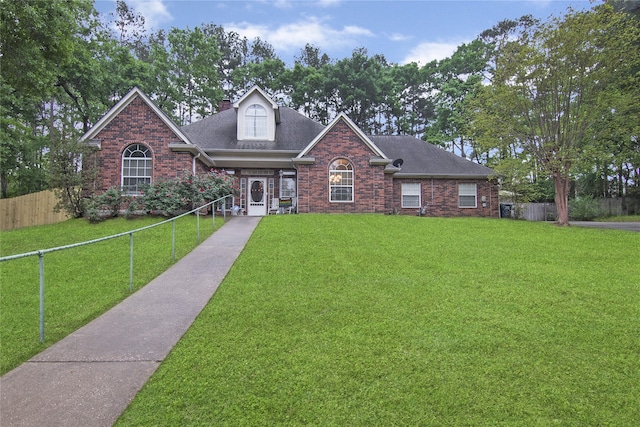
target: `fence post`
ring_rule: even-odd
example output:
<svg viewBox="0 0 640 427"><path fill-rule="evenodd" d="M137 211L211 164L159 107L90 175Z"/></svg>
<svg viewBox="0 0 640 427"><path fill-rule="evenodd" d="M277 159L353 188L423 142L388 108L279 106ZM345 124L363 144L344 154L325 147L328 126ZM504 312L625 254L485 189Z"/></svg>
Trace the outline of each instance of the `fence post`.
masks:
<svg viewBox="0 0 640 427"><path fill-rule="evenodd" d="M44 277L44 254L42 251L38 251L39 261L39 283L40 301L40 305L39 309L40 313L39 319L40 323L39 327L40 331L40 341L43 345L45 340L44 319L44 284L45 286Z"/></svg>
<svg viewBox="0 0 640 427"><path fill-rule="evenodd" d="M172 222L172 262L175 262L175 219L173 219Z"/></svg>
<svg viewBox="0 0 640 427"><path fill-rule="evenodd" d="M200 243L200 219L199 210L196 211L197 223L197 242Z"/></svg>
<svg viewBox="0 0 640 427"><path fill-rule="evenodd" d="M134 248L133 237L133 233L129 233L130 237L130 281L129 285L130 291L131 293L133 289L133 258Z"/></svg>

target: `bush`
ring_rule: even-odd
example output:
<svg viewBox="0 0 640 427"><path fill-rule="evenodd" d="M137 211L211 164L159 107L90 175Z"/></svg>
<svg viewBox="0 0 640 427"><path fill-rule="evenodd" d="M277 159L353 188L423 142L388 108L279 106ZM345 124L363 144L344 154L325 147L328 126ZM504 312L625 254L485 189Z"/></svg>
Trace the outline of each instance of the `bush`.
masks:
<svg viewBox="0 0 640 427"><path fill-rule="evenodd" d="M600 210L598 202L591 196L585 196L583 197L579 197L569 202L569 214L571 220L584 221L590 221L600 216Z"/></svg>
<svg viewBox="0 0 640 427"><path fill-rule="evenodd" d="M109 217L117 217L123 204L130 200L119 188L112 187L101 194L92 196L87 200L85 210L85 215L90 222L95 223L99 222Z"/></svg>
<svg viewBox="0 0 640 427"><path fill-rule="evenodd" d="M161 214L167 216L174 216L183 211L192 210L209 202L232 193L233 178L225 173L214 170L205 175L193 175L186 173L178 178L151 183L143 188L135 203L138 208L152 214Z"/></svg>
<svg viewBox="0 0 640 427"><path fill-rule="evenodd" d="M90 222L95 223L102 221L108 217L117 217L123 205L128 204L125 216L130 219L140 211L154 215L174 216L182 212L191 210L217 199L232 193L233 178L227 174L213 169L210 173L203 175L193 175L185 172L181 177L169 180L160 180L143 187L138 196L133 197L124 195L119 188L110 188L101 194L90 197L87 201L84 209L85 215Z"/></svg>

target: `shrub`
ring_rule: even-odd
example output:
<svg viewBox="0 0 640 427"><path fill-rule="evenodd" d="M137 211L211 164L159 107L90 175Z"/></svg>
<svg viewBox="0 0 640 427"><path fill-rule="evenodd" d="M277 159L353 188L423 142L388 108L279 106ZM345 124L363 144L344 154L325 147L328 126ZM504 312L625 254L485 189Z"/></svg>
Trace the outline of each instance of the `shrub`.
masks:
<svg viewBox="0 0 640 427"><path fill-rule="evenodd" d="M592 220L600 215L600 210L599 206L598 201L594 199L590 196L586 196L580 197L570 201L569 205L570 219L574 220L583 221L588 221Z"/></svg>
<svg viewBox="0 0 640 427"><path fill-rule="evenodd" d="M101 194L92 196L87 200L85 208L85 215L90 222L95 223L99 222L109 217L117 217L123 204L125 204L130 198L123 193L119 188L111 187Z"/></svg>
<svg viewBox="0 0 640 427"><path fill-rule="evenodd" d="M232 193L233 178L225 173L213 169L211 172L205 175L192 175L185 172L181 177L170 180L157 181L146 186L142 190L135 203L138 208L152 214L160 214L168 216L174 216L180 212L194 209L206 203Z"/></svg>

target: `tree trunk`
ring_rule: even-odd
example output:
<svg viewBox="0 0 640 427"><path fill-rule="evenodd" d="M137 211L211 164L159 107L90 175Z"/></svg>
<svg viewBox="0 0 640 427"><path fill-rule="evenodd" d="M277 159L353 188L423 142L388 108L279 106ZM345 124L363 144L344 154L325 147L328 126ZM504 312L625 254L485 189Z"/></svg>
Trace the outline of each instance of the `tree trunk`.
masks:
<svg viewBox="0 0 640 427"><path fill-rule="evenodd" d="M569 178L560 173L554 173L553 177L555 192L555 201L557 212L557 217L556 224L560 226L569 226L568 198L569 194Z"/></svg>

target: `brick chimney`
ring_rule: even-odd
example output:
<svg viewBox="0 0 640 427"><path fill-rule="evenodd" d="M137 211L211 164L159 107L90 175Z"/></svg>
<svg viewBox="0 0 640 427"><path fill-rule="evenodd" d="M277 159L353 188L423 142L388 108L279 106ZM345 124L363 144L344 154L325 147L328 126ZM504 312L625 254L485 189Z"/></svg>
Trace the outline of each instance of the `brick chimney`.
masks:
<svg viewBox="0 0 640 427"><path fill-rule="evenodd" d="M233 106L233 105L230 100L226 99L225 99L221 101L220 100L218 107L218 112L220 112L231 109Z"/></svg>

